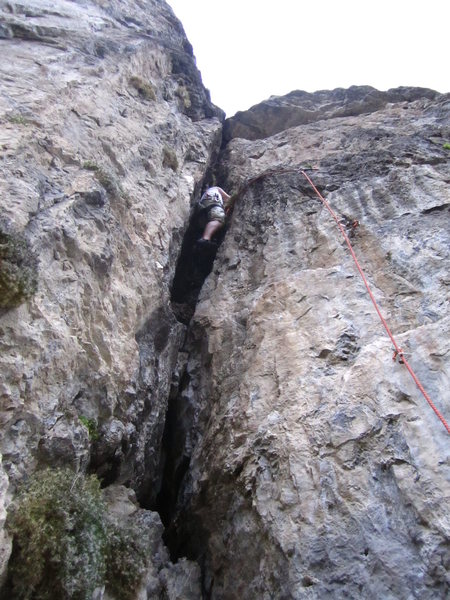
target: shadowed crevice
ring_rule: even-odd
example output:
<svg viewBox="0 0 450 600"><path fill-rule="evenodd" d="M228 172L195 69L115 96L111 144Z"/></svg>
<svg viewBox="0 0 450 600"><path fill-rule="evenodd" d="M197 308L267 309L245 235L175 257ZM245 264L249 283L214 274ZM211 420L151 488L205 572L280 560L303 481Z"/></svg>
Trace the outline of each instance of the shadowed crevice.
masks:
<svg viewBox="0 0 450 600"><path fill-rule="evenodd" d="M218 248L199 248L195 242L202 236L203 226L195 214L191 219L183 240L180 255L177 262L171 293L171 306L177 320L187 325L194 313L198 298L205 279L211 272ZM223 240L226 228L223 228L216 236L215 240L219 246Z"/></svg>

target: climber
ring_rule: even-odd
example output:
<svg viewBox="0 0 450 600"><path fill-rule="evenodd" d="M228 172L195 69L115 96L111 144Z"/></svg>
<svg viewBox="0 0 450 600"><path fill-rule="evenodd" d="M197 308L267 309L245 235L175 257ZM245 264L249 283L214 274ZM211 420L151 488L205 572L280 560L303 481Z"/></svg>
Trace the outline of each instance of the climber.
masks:
<svg viewBox="0 0 450 600"><path fill-rule="evenodd" d="M225 192L222 188L215 186L207 189L198 203L198 208L206 219L206 224L201 238L197 242L198 245L213 246L217 245L211 239L224 225L226 213L229 211L233 203L232 197Z"/></svg>

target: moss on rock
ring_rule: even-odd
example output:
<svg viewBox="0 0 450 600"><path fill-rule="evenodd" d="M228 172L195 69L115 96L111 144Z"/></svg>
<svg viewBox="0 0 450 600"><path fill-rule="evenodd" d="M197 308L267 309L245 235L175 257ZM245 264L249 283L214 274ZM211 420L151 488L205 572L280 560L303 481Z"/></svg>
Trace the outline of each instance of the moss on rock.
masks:
<svg viewBox="0 0 450 600"><path fill-rule="evenodd" d="M18 233L8 232L0 230L0 308L10 308L18 306L33 295L37 288L37 259L24 236Z"/></svg>
<svg viewBox="0 0 450 600"><path fill-rule="evenodd" d="M163 151L163 156L162 163L164 167L170 168L175 172L177 172L179 166L177 157L175 151L167 146L164 146Z"/></svg>
<svg viewBox="0 0 450 600"><path fill-rule="evenodd" d="M156 94L154 88L150 83L145 81L141 78L137 76L132 76L129 80L129 84L136 89L140 97L146 100L156 100Z"/></svg>
<svg viewBox="0 0 450 600"><path fill-rule="evenodd" d="M38 473L33 479L27 489L20 494L8 518L8 528L13 537L13 550L9 565L9 575L11 590L15 598L33 598L45 600L53 598L87 600L92 597L95 588L102 584L106 570L106 564L104 548L106 540L105 511L98 482L94 477L85 478L69 470L48 470Z"/></svg>
<svg viewBox="0 0 450 600"><path fill-rule="evenodd" d="M118 524L109 517L98 479L94 475L87 477L67 469L54 469L37 472L26 488L17 497L8 516L7 527L13 538L13 551L9 564L8 579L6 592L18 600L32 598L36 600L91 600L96 588L106 586L116 599L127 600L133 598L148 565L149 555L148 543L138 523L129 518Z"/></svg>

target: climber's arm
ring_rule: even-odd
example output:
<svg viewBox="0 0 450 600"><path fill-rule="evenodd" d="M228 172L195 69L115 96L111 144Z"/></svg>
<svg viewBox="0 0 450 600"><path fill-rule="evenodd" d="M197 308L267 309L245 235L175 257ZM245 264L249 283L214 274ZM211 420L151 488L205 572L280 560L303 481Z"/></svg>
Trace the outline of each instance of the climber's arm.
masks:
<svg viewBox="0 0 450 600"><path fill-rule="evenodd" d="M227 204L230 199L230 195L227 194L222 188L218 187L217 189L218 189L220 193L225 204Z"/></svg>
<svg viewBox="0 0 450 600"><path fill-rule="evenodd" d="M228 196L228 199L226 203L225 202L226 210L227 212L231 210L234 206L235 203L238 198L238 194L233 194L232 196Z"/></svg>

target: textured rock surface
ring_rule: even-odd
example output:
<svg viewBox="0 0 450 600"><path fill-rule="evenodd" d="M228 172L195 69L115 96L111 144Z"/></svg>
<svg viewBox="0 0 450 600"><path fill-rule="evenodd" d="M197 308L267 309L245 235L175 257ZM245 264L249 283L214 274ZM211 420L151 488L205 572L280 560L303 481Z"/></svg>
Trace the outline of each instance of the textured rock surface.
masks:
<svg viewBox="0 0 450 600"><path fill-rule="evenodd" d="M175 565L170 562L167 550L162 541L163 526L157 513L139 508L134 494L130 489L123 486L111 485L106 489L105 496L111 516L117 521L123 524L130 520L139 523L141 535L149 540L149 545L151 549L152 560L140 589L136 595L137 600L157 599L166 600L176 600L182 598L186 600L197 600L201 598L200 579L200 569L198 565L185 559L180 560ZM107 600L111 597L99 589L98 597Z"/></svg>
<svg viewBox="0 0 450 600"><path fill-rule="evenodd" d="M292 127L317 121L341 117L362 115L383 109L390 103L397 103L403 101L411 101L421 98L435 99L439 94L431 90L418 88L395 88L383 93L369 86L354 86L347 89L339 88L331 91L327 90L310 93L298 90L292 92L284 96L272 96L267 100L252 107L247 111L238 113L226 121L224 125L224 141L239 137L252 140L265 138Z"/></svg>
<svg viewBox="0 0 450 600"><path fill-rule="evenodd" d="M448 309L449 209L449 155L442 145L449 139L448 96L431 97L426 91L421 99L396 102L358 117L335 117L282 131L270 138L253 141L233 139L226 148L220 166L224 186L234 189L269 169L293 169L260 177L243 189L213 271L202 290L190 333L191 350L182 398L202 408L186 441L185 455L193 445L190 473L180 496L186 508L178 513L179 552L202 556L205 567L205 584L212 598L445 598L448 588L450 522L447 508L449 488L448 435L404 368L392 361L391 344L383 329L336 226L296 167L316 166L310 173L351 232L353 219L360 222L351 239L382 310L426 389L444 414L449 415L449 321ZM403 91L402 95L420 96L420 91ZM192 443L192 430L197 432L197 442Z"/></svg>
<svg viewBox="0 0 450 600"><path fill-rule="evenodd" d="M160 441L164 426L169 386L186 326L177 322L170 308L170 286L193 199L220 144L223 113L211 104L182 28L165 1L53 1L0 2L0 356L0 446L11 489L38 466L71 464L96 470L106 484L116 481L132 486L145 506L149 506L157 492ZM163 527L159 524L154 534L160 536ZM197 567L185 568L192 576Z"/></svg>
<svg viewBox="0 0 450 600"><path fill-rule="evenodd" d="M111 510L121 520L137 514L153 546L153 561L138 598L198 599L444 598L448 590L448 436L404 369L391 361L391 347L335 226L297 169L305 166L343 219L382 309L424 385L448 418L449 358L448 273L449 229L449 98L428 90L403 88L383 93L366 87L273 98L225 123L227 145L216 168L218 181L228 190L241 191L229 229L188 330L186 325L200 284L181 275L173 295L171 287L193 199L197 196L221 145L222 112L210 103L180 24L163 0L0 2L0 369L1 448L6 476L0 475L0 507L6 507L17 483L39 466L71 464L98 472L107 487ZM156 502L166 525L172 553L183 558L173 565L161 541L161 518L146 509Z"/></svg>
<svg viewBox="0 0 450 600"><path fill-rule="evenodd" d="M169 307L169 288L194 192L201 184L211 156L220 143L222 112L210 103L181 26L165 2L29 2L1 2L1 134L0 189L2 241L19 239L21 254L7 250L10 262L2 261L1 281L5 284L0 321L1 341L1 408L2 444L5 466L13 481L38 464L91 463L106 480L130 481L146 503L151 495L167 404L168 389L184 327L178 324ZM23 290L16 281L37 281Z"/></svg>
<svg viewBox="0 0 450 600"><path fill-rule="evenodd" d="M8 492L8 479L3 469L2 460L0 454L0 588L3 584L6 577L7 564L11 553L11 540L4 527L7 513L6 512L9 503Z"/></svg>

